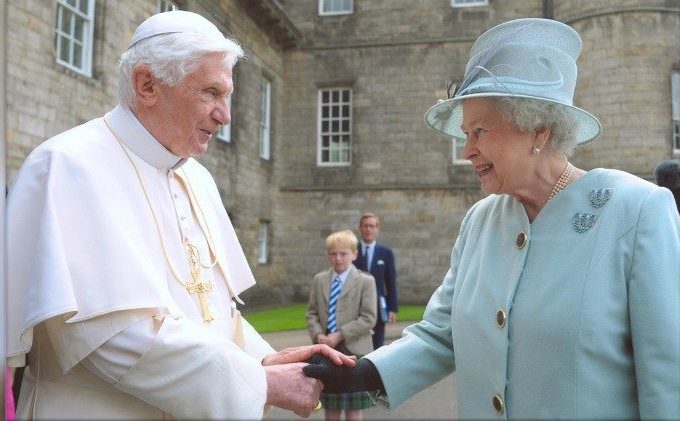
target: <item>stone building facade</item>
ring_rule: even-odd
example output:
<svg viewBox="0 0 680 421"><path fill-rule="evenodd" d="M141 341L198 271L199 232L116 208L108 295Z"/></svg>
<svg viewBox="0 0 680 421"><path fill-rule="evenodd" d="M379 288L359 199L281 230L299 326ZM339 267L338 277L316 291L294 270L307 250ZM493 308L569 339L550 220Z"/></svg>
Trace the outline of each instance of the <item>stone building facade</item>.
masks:
<svg viewBox="0 0 680 421"><path fill-rule="evenodd" d="M4 82L6 105L6 126L5 130L7 183L11 185L21 164L30 151L43 141L69 128L102 115L117 104L117 59L126 48L134 30L144 19L157 12L162 5L175 3L182 9L194 11L210 19L226 34L235 38L243 45L247 59L240 62L234 71L235 91L232 97L231 141L214 140L207 154L199 158L215 177L225 205L258 278L264 282L275 277L275 267L269 264L257 265L258 232L261 221L272 221L276 212L278 191L277 174L282 163L278 150L283 119L284 52L299 43L300 33L273 1L246 0L232 1L208 0L185 1L133 0L11 0L5 5L6 75ZM66 4L76 9L93 10L93 46L91 74L86 75L57 62L55 27L60 8ZM271 145L270 160L261 159L258 148L262 93L260 88L265 80L271 85Z"/></svg>
<svg viewBox="0 0 680 421"><path fill-rule="evenodd" d="M457 149L451 140L428 129L423 120L423 112L446 94L446 82L460 80L473 39L491 26L517 17L548 17L570 24L584 39L574 103L599 117L605 129L600 139L577 150L572 161L584 169L599 167L619 168L649 179L657 161L680 154L680 147L673 148L671 73L680 71L680 0L488 0L481 6L452 7L453 0L352 0L350 13L320 13L320 0L189 0L176 2L183 9L202 13L245 46L248 59L236 68L230 143L215 139L208 153L199 159L214 175L259 284L243 297L252 304L270 305L305 300L312 275L326 267L322 241L331 231L356 227L360 214L369 210L381 216L381 241L395 249L401 303L424 303L447 271L451 247L466 210L483 196L470 166L454 157ZM26 154L46 138L105 112L117 102L115 63L138 23L158 9L159 0L126 0L95 0L93 75L88 77L65 68L55 61L55 3L41 0L10 0L6 7L6 140L8 180L10 184ZM271 87L269 159L261 159L259 151L263 80ZM345 118L335 136L322 138L324 109L333 115L334 105ZM348 155L324 155L324 139L333 147L346 144ZM349 105L345 109L333 100L332 92L348 93Z"/></svg>

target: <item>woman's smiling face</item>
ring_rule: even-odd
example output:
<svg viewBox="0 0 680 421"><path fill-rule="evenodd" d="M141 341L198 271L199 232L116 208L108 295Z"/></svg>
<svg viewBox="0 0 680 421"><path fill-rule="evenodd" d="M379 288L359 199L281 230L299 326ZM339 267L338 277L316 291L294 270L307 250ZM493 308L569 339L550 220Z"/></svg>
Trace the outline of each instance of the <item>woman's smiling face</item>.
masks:
<svg viewBox="0 0 680 421"><path fill-rule="evenodd" d="M526 167L531 163L531 152L533 145L533 134L522 131L514 125L505 121L493 98L472 98L463 101L463 120L461 127L468 137L463 150L464 159L470 160L480 181L482 191L487 194L499 194L503 193L515 196L520 192L531 188L531 184L536 182L531 169Z"/></svg>

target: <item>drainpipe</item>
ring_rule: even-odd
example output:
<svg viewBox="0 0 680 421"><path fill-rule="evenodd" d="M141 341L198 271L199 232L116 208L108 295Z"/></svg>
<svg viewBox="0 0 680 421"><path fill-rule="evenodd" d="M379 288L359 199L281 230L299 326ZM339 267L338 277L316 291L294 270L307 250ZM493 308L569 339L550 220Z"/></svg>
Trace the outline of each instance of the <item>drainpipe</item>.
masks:
<svg viewBox="0 0 680 421"><path fill-rule="evenodd" d="M543 9L543 17L549 19L553 19L553 0L544 0L542 1Z"/></svg>

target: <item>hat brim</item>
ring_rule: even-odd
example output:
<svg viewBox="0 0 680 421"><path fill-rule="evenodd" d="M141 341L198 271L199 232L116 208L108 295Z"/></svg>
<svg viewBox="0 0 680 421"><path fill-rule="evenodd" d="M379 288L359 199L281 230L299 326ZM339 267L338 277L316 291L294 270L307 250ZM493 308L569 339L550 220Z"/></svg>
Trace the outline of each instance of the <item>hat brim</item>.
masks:
<svg viewBox="0 0 680 421"><path fill-rule="evenodd" d="M552 103L560 107L575 118L579 123L575 135L578 146L586 144L596 139L602 131L602 127L598 119L588 112L577 107L548 99L540 97L526 95L494 92L485 92L460 96L439 102L427 110L424 116L426 123L433 129L447 135L464 140L467 137L460 127L463 118L462 103L465 99L490 97L494 98L509 97L534 99Z"/></svg>

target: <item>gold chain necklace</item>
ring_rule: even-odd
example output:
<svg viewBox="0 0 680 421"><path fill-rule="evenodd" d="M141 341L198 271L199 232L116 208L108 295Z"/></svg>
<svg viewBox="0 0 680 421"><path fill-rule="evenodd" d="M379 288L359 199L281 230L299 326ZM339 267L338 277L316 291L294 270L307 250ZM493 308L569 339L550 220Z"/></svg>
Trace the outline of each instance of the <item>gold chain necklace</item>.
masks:
<svg viewBox="0 0 680 421"><path fill-rule="evenodd" d="M200 260L200 254L197 248L188 241L188 237L185 237L186 244L195 248L195 251L199 257L198 262L205 268L211 268L215 266L217 262L217 256L215 252L214 240L213 240L210 229L209 229L205 215L195 196L193 189L183 168L179 168L175 173L183 184L186 189L189 199L191 207L197 210L196 214L196 218L202 231L205 235L209 251L208 255L210 264L208 265L203 264ZM180 230L184 236L182 229L180 223Z"/></svg>
<svg viewBox="0 0 680 421"><path fill-rule="evenodd" d="M139 171L123 143L112 129L107 120L103 118L104 123L117 141L134 170L142 189L156 226L164 256L173 275L178 282L186 289L189 294L197 294L201 306L204 323L208 323L213 322L214 318L205 293L213 290L214 284L210 281L205 281L200 278L202 270L200 266L207 267L200 262L196 246L188 242L184 242L189 262L190 270L192 277L191 281L184 282L174 266L168 254L159 220ZM207 223L204 229L204 223L199 220L199 224L206 234L206 238L210 251L215 257L215 264L217 260L212 243L212 237L207 229ZM195 199L193 192L186 179L184 181L190 196L190 202ZM199 209L202 217L205 218L203 212Z"/></svg>
<svg viewBox="0 0 680 421"><path fill-rule="evenodd" d="M574 167L571 163L567 161L567 165L565 169L558 179L549 196L547 201L549 201L558 193L565 188L573 172Z"/></svg>

